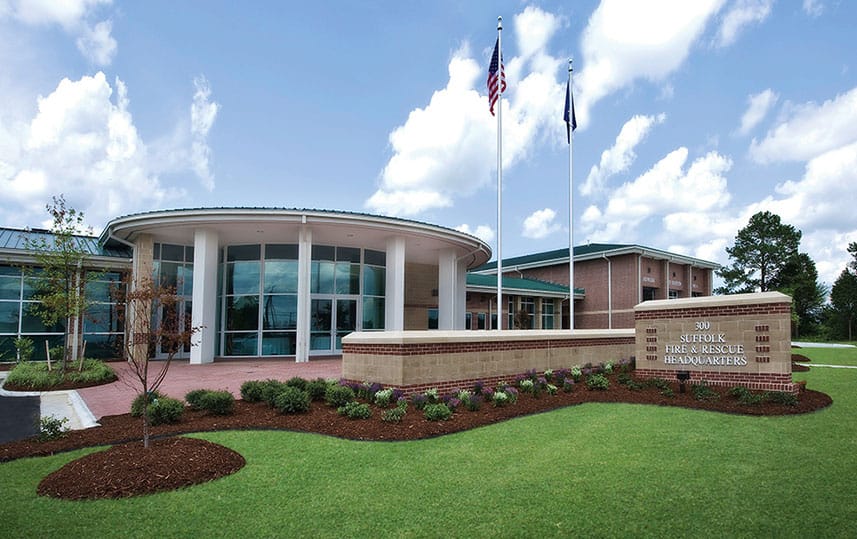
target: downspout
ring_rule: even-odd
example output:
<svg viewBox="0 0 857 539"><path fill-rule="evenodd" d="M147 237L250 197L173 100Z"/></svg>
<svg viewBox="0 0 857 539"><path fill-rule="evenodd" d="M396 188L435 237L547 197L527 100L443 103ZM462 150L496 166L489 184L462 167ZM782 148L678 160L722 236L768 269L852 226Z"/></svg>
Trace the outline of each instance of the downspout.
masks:
<svg viewBox="0 0 857 539"><path fill-rule="evenodd" d="M638 294L637 303L642 303L642 274L641 270L642 262L642 253L638 255L637 266L637 290Z"/></svg>
<svg viewBox="0 0 857 539"><path fill-rule="evenodd" d="M607 262L608 268L608 277L607 275L608 285L607 289L608 291L608 329L612 329L612 263L610 259L604 254L602 254L602 258Z"/></svg>

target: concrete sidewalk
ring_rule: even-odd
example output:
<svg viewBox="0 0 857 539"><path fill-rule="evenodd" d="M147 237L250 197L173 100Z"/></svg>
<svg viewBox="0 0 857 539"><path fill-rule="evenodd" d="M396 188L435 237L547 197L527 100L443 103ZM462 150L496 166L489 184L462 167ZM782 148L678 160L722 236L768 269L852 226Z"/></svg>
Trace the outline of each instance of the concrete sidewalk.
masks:
<svg viewBox="0 0 857 539"><path fill-rule="evenodd" d="M336 379L341 378L341 358L313 360L309 362L299 363L283 359L255 359L222 361L201 365L190 365L188 361L172 361L160 392L175 398L183 399L186 393L194 389L229 390L236 398L240 398L240 386L246 380L262 380L271 378L284 381L296 376L309 380L317 378ZM86 406L95 418L129 412L131 403L142 387L127 362L111 362L110 366L114 369L118 377L117 381L107 385L81 389L77 391ZM149 367L149 379L154 378L162 366L162 362L152 361Z"/></svg>

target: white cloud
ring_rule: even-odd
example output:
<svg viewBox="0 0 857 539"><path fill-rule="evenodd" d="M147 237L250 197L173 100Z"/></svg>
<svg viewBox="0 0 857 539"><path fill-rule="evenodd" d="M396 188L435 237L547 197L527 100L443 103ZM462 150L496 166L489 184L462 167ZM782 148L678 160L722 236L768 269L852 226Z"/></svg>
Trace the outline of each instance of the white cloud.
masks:
<svg viewBox="0 0 857 539"><path fill-rule="evenodd" d="M37 26L59 25L68 33L76 37L76 47L91 63L102 67L110 64L117 51L117 41L111 36L112 22L108 20L101 21L93 26L88 23L100 6L111 5L113 0L0 0L0 18L8 17L26 25Z"/></svg>
<svg viewBox="0 0 857 539"><path fill-rule="evenodd" d="M811 102L800 106L787 106L785 111L786 119L767 133L764 139L759 142L754 138L750 145L750 157L761 164L780 161L799 161L808 160L823 153L857 140L857 87L849 91L819 105Z"/></svg>
<svg viewBox="0 0 857 539"><path fill-rule="evenodd" d="M667 115L662 113L656 116L635 115L623 125L612 147L602 152L600 161L598 165L593 165L585 181L580 187L581 194L588 196L601 190L606 180L616 174L627 171L636 158L634 149L645 137L653 125L663 123Z"/></svg>
<svg viewBox="0 0 857 539"><path fill-rule="evenodd" d="M696 240L707 231L703 226L707 214L717 214L725 208L730 199L724 174L732 167L732 160L713 151L694 161L685 171L688 154L687 148L681 147L668 154L646 172L634 180L624 184L610 194L609 200L603 209L593 205L584 212L581 220L584 233L595 241L633 241L637 239L639 227L644 220L661 216L666 231L672 241Z"/></svg>
<svg viewBox="0 0 857 539"><path fill-rule="evenodd" d="M678 68L687 57L692 46L700 37L709 21L723 5L724 0L680 0L653 2L624 2L617 0L604 0L591 16L582 38L583 69L575 79L575 102L579 128L585 128L589 121L589 110L601 99L639 79L660 82Z"/></svg>
<svg viewBox="0 0 857 539"><path fill-rule="evenodd" d="M118 215L161 206L166 199L183 196L183 189L164 186L158 174L163 168L138 134L130 109L130 101L126 85L118 77L111 86L102 72L73 81L64 78L51 93L38 99L38 110L30 121L5 128L0 115L0 181L7 204L0 210L0 221L15 227L41 221L44 216L44 205L52 195L64 193L71 206L84 212L92 223L104 223ZM194 168L190 161L185 161L184 171ZM178 153L190 154L190 148Z"/></svg>
<svg viewBox="0 0 857 539"><path fill-rule="evenodd" d="M112 21L106 20L98 23L93 27L85 26L82 30L82 34L76 41L77 48L89 61L98 66L107 66L112 62L117 50L117 42L111 35L112 25Z"/></svg>
<svg viewBox="0 0 857 539"><path fill-rule="evenodd" d="M488 112L487 91L484 87L485 62L478 62L471 57L469 46L465 44L453 54L448 67L449 78L446 87L434 92L427 106L412 110L405 122L391 133L389 139L393 154L381 173L378 190L364 203L373 212L396 215L413 215L435 208L452 206L456 198L466 196L491 183L496 165L496 121ZM504 53L509 89L503 99L503 167L510 167L525 157L539 136L553 135L559 140L562 124L553 120L557 113L557 103L562 103L564 88L555 78L563 62L546 53L547 43L559 27L560 21L556 16L533 7L528 7L514 18L513 26L520 52L520 56L511 56L507 49Z"/></svg>
<svg viewBox="0 0 857 539"><path fill-rule="evenodd" d="M549 235L562 229L560 224L555 222L556 213L553 209L547 208L535 211L524 220L522 235L527 238L536 239L542 239Z"/></svg>
<svg viewBox="0 0 857 539"><path fill-rule="evenodd" d="M191 109L191 134L192 142L190 159L191 167L209 190L214 189L214 176L210 169L211 150L207 142L209 132L215 121L219 108L219 104L210 101L211 91L209 83L203 75L194 79L195 92Z"/></svg>
<svg viewBox="0 0 857 539"><path fill-rule="evenodd" d="M733 44L742 30L751 24L763 22L770 14L774 0L737 0L730 8L723 17L722 22L717 35L716 46L721 47L725 47Z"/></svg>
<svg viewBox="0 0 857 539"><path fill-rule="evenodd" d="M741 124L738 130L739 135L746 135L757 125L761 122L778 99L778 95L769 88L757 94L748 97L748 107L741 119Z"/></svg>
<svg viewBox="0 0 857 539"><path fill-rule="evenodd" d="M495 236L494 230L489 225L478 225L474 230L467 224L463 224L454 228L461 232L475 236L480 239L489 244L494 240Z"/></svg>
<svg viewBox="0 0 857 539"><path fill-rule="evenodd" d="M823 13L824 9L824 4L819 0L803 0L803 9L806 14L812 17L818 17Z"/></svg>

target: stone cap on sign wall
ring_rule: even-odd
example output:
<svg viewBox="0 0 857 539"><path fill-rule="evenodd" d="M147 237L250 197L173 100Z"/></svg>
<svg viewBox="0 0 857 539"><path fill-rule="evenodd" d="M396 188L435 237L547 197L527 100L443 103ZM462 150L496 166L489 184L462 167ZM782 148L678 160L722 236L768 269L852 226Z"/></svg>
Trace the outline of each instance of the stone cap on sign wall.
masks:
<svg viewBox="0 0 857 539"><path fill-rule="evenodd" d="M572 340L634 338L636 331L632 328L625 329L576 329L573 333L566 330L424 330L354 332L342 338L343 344L400 344L431 343L517 341Z"/></svg>
<svg viewBox="0 0 857 539"><path fill-rule="evenodd" d="M703 308L726 306L752 305L782 303L792 303L792 298L784 293L774 291L769 292L750 293L727 295L655 300L646 301L635 306L635 311L669 310L680 309Z"/></svg>

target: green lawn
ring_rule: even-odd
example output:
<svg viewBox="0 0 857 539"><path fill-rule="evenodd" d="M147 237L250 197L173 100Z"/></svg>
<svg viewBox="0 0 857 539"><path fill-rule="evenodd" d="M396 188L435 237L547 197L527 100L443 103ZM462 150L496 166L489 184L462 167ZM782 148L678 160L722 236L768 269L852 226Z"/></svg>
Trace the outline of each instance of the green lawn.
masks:
<svg viewBox="0 0 857 539"><path fill-rule="evenodd" d="M811 363L838 365L842 365L857 366L857 347L853 348L809 348L793 349L794 353L805 355L811 359Z"/></svg>
<svg viewBox="0 0 857 539"><path fill-rule="evenodd" d="M40 478L86 451L0 464L0 520L6 537L256 537L320 536L325 537L540 537L544 536L759 537L854 537L857 507L857 369L816 368L795 377L833 396L834 406L817 413L793 417L759 418L649 406L591 404L515 420L459 434L417 442L353 442L306 434L275 432L225 432L200 435L241 452L248 465L236 475L181 491L121 501L71 502L39 498L34 491ZM802 353L821 363L820 349L805 349Z"/></svg>

